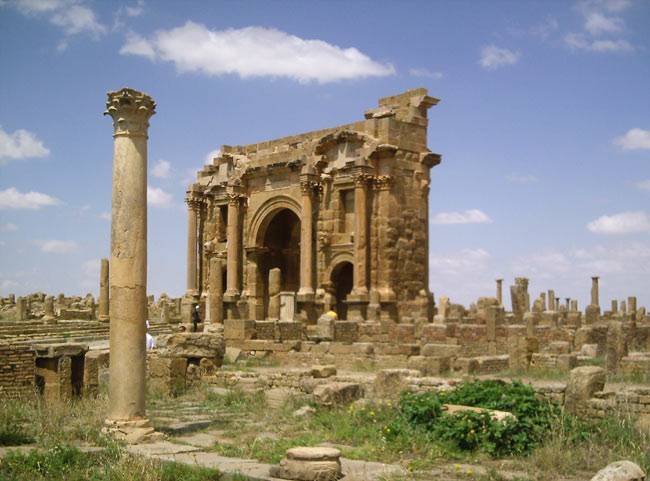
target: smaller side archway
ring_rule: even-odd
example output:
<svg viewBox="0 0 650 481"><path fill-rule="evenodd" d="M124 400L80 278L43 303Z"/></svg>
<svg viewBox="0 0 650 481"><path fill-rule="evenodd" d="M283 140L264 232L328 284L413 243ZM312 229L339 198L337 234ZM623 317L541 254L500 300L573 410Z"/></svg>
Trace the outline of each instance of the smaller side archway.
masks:
<svg viewBox="0 0 650 481"><path fill-rule="evenodd" d="M353 275L354 271L352 262L345 260L336 264L333 268L330 275L330 280L332 284L334 294L336 301L336 309L339 319L347 319L347 298L353 287Z"/></svg>

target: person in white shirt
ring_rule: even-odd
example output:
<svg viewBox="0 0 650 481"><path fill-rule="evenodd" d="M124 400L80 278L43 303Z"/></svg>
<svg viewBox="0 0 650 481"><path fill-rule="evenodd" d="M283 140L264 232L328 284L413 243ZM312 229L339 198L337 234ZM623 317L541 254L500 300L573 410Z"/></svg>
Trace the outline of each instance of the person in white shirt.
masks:
<svg viewBox="0 0 650 481"><path fill-rule="evenodd" d="M146 350L150 350L156 347L154 337L150 334L149 330L150 326L148 319L146 322L146 330L147 328L146 337Z"/></svg>

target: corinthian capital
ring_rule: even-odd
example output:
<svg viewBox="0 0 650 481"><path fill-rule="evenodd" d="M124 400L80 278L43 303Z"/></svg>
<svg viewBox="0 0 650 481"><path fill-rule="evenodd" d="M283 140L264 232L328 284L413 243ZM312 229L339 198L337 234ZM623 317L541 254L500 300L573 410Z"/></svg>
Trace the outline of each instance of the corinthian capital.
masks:
<svg viewBox="0 0 650 481"><path fill-rule="evenodd" d="M393 178L388 175L380 175L375 177L374 178L374 188L377 190L390 190L391 186L393 183Z"/></svg>
<svg viewBox="0 0 650 481"><path fill-rule="evenodd" d="M147 132L149 125L149 118L155 114L155 109L156 105L151 97L141 92L128 88L124 88L117 91L107 93L106 110L103 115L109 115L113 118L114 132L114 137L120 136L147 137Z"/></svg>

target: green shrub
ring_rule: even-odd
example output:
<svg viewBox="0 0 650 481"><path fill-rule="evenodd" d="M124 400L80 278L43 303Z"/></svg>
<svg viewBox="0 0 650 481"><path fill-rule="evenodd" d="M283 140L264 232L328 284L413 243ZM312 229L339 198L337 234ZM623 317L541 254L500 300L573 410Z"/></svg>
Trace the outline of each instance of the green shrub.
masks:
<svg viewBox="0 0 650 481"><path fill-rule="evenodd" d="M480 449L493 456L501 456L515 454L526 454L539 445L550 428L553 421L559 414L559 408L549 402L538 399L533 389L519 382L505 383L501 381L477 381L460 384L455 390L439 393L430 392L417 394L407 393L402 395L400 401L400 419L396 419L385 428L394 438L404 432L404 423L415 429L426 431L431 438L451 443L462 451L474 451ZM517 418L509 418L499 421L495 420L486 412L459 412L452 415L444 413L441 404L457 404L510 412Z"/></svg>

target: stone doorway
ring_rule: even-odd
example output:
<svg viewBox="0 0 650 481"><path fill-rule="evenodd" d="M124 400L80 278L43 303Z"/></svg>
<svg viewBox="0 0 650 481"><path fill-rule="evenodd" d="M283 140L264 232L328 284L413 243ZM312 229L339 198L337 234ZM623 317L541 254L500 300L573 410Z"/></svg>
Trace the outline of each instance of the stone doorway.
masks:
<svg viewBox="0 0 650 481"><path fill-rule="evenodd" d="M332 271L331 279L334 289L334 294L336 301L336 309L339 319L344 320L347 318L347 304L346 302L348 294L352 291L353 285L353 266L351 262L344 261L336 265Z"/></svg>
<svg viewBox="0 0 650 481"><path fill-rule="evenodd" d="M273 213L264 233L262 245L263 249L260 262L263 287L264 309L265 315L268 315L269 282L269 271L274 268L279 268L281 272L281 291L297 292L300 284L300 219L293 211L287 208L283 208Z"/></svg>

